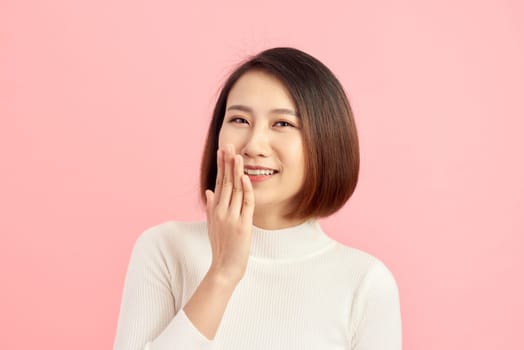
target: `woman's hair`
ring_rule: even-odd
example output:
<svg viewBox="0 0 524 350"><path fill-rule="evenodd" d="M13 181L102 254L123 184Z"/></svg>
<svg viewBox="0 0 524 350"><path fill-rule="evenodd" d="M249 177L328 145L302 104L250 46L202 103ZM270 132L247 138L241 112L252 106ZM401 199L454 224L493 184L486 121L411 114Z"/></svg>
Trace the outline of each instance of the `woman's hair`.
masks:
<svg viewBox="0 0 524 350"><path fill-rule="evenodd" d="M352 195L358 181L359 165L359 145L356 127L351 108L343 87L331 71L321 62L310 55L295 48L278 47L265 50L254 56L250 56L233 71L225 82L219 94L213 113L207 136L201 167L200 181L201 199L205 203L205 189L214 189L217 175L217 155L219 134L224 118L228 95L233 86L244 73L253 70L262 71L275 77L287 88L297 109L298 115L301 120L305 162L305 181L295 200L296 205L290 213L283 213L286 218L303 218L326 217L339 210Z"/></svg>

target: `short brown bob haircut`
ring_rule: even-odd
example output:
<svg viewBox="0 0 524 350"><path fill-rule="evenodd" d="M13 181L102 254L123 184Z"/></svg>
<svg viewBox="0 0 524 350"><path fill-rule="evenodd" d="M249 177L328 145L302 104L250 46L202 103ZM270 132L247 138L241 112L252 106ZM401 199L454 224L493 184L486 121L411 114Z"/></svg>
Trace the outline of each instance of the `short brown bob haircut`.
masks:
<svg viewBox="0 0 524 350"><path fill-rule="evenodd" d="M214 109L206 140L201 167L200 181L201 199L205 205L205 189L214 190L217 173L217 155L219 134L224 118L228 94L238 79L245 73L251 70L258 70L274 76L286 86L295 104L302 126L306 175L302 188L293 200L296 204L291 212L282 214L287 218L298 218L305 219L329 216L341 208L354 192L358 179L360 161L359 156L359 145L356 127L351 108L343 87L333 73L319 60L300 50L288 47L278 47L265 50L254 56L250 56L229 75L220 92Z"/></svg>

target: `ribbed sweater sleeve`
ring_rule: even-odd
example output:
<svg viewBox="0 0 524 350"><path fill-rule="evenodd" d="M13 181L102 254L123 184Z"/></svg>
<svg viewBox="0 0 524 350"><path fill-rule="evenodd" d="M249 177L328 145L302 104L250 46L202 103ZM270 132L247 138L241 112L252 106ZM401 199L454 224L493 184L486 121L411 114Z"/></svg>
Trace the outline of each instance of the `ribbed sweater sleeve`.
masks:
<svg viewBox="0 0 524 350"><path fill-rule="evenodd" d="M353 305L353 310L351 319L352 329L352 350L402 350L402 334L399 291L394 277L390 270L386 267L382 261L377 259L364 278L356 294Z"/></svg>
<svg viewBox="0 0 524 350"><path fill-rule="evenodd" d="M175 314L174 298L171 289L169 271L166 265L165 258L161 251L158 240L152 238L153 231L146 231L138 237L133 247L126 275L113 350L207 350L214 349L214 341L208 339L195 328L182 309Z"/></svg>

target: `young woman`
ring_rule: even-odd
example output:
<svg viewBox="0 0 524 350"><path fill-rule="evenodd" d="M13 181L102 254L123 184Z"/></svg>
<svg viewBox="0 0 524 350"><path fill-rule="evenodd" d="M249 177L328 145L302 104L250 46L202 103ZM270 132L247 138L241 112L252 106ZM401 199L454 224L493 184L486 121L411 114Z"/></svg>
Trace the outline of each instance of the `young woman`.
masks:
<svg viewBox="0 0 524 350"><path fill-rule="evenodd" d="M221 349L233 350L280 349L308 349L401 350L401 319L398 289L393 275L381 260L363 251L339 243L324 233L316 219L335 213L350 198L357 184L359 165L359 151L357 133L350 105L341 84L326 66L310 55L297 49L280 47L266 50L242 63L224 84L215 107L209 130L201 168L201 196L206 206L207 222L165 222L143 232L135 242L126 277L114 346L114 350Z"/></svg>

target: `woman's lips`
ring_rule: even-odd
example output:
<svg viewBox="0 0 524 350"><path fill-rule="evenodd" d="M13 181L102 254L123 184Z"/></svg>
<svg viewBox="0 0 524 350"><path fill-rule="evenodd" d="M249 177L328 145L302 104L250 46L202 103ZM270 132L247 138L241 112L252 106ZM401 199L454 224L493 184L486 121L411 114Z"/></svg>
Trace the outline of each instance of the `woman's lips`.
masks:
<svg viewBox="0 0 524 350"><path fill-rule="evenodd" d="M249 175L248 173L248 176L251 181L256 183L268 180L278 174L278 172L276 172L270 175Z"/></svg>
<svg viewBox="0 0 524 350"><path fill-rule="evenodd" d="M244 173L250 178L251 182L260 182L268 180L277 174L278 174L278 171L274 169L266 167L249 165L245 165L244 168L245 169ZM273 172L270 174L265 174L263 173L267 171L268 172ZM257 170L260 172L262 173L258 173Z"/></svg>

